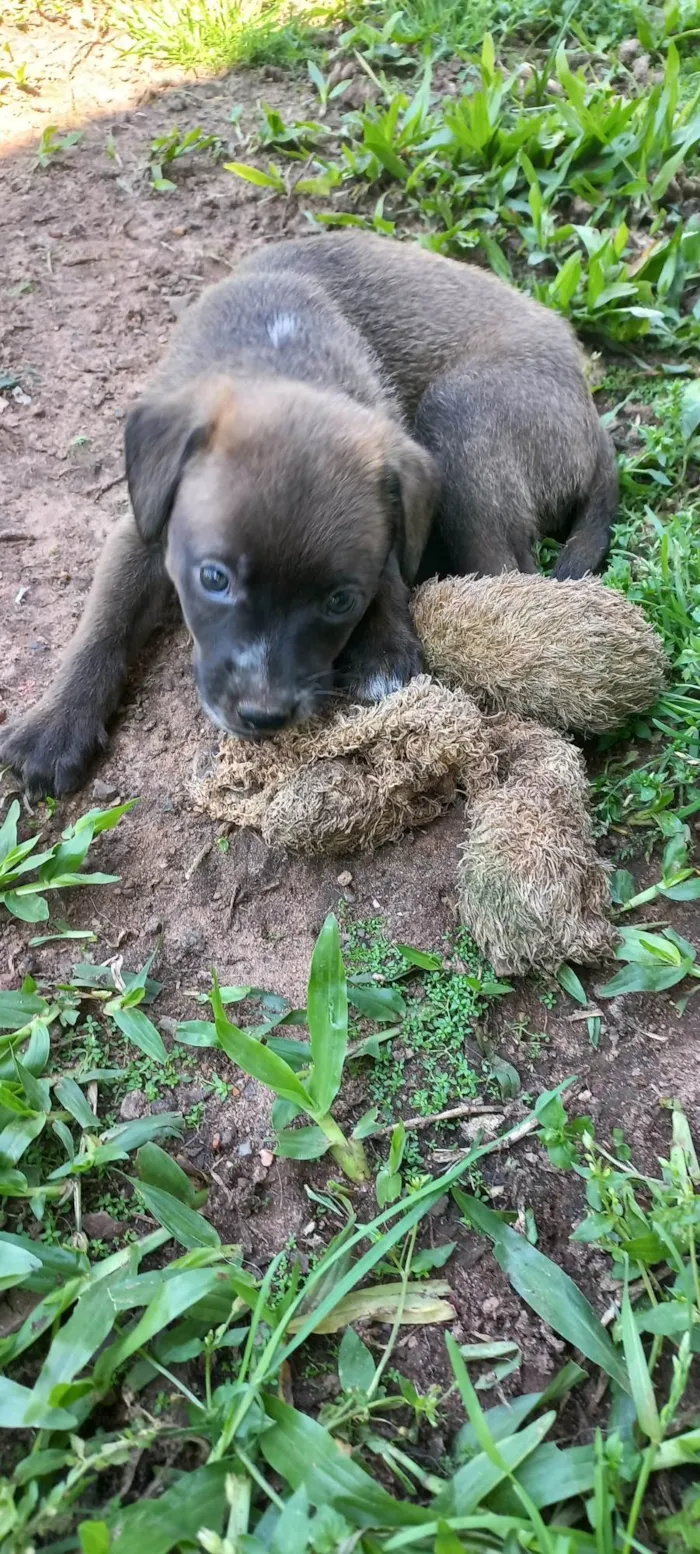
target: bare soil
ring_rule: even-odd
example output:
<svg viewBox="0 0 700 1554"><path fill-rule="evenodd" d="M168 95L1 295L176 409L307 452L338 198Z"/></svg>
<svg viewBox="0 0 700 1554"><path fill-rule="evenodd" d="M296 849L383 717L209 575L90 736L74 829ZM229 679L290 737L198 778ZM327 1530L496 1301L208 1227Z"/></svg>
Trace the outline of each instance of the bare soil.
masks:
<svg viewBox="0 0 700 1554"><path fill-rule="evenodd" d="M145 171L154 137L199 125L237 150L229 117L239 103L249 121L260 99L299 113L311 107L305 85L275 71L240 73L201 84L124 59L111 39L89 31L71 13L61 21L41 20L10 34L14 60L28 60L36 96L7 85L0 97L1 345L0 371L19 380L0 394L0 720L22 711L47 685L84 604L99 546L128 501L123 480L122 425L125 409L141 388L183 307L255 244L307 226L294 201L285 205L238 181L210 156L192 157L176 168L177 194L157 195ZM139 796L138 807L96 850L99 866L122 875L115 888L71 893L59 906L74 926L96 930L95 960L121 953L133 969L160 943L156 972L164 987L158 1014L193 1017L186 989L207 987L213 964L224 983L248 982L302 1001L312 946L325 915L344 896L356 918L385 914L390 934L421 947L438 946L455 921L454 876L462 819L457 808L434 826L370 857L305 863L270 854L254 834L230 835L228 851L219 849L216 828L191 810L187 779L217 739L195 701L184 632L178 625L152 645L132 683L107 752L84 789L47 827L54 832L96 802ZM580 1084L576 1107L594 1115L601 1138L621 1123L636 1155L649 1164L668 1150L670 1125L663 1101L675 1096L686 1106L697 1137L700 1120L700 1001L692 1001L679 1019L668 997L636 998L607 1007L600 1047L594 1052L565 1000L549 1014L532 985L522 985L500 1006L490 1038L517 1067L532 1094L575 1072ZM293 1236L305 1256L326 1232L303 1189L306 1180L322 1186L328 1169L260 1158L270 1141L268 1096L251 1081L221 1103L201 1089L212 1067L203 1053L199 1093L207 1097L203 1121L185 1145L191 1163L210 1176L210 1213L224 1238L240 1242L260 1267ZM456 1322L464 1337L517 1335L525 1352L524 1387L539 1385L558 1363L559 1344L516 1299L482 1243L459 1229L449 1209L428 1224L427 1239L460 1241L449 1268ZM485 1175L500 1205L534 1207L542 1248L578 1276L601 1312L608 1303L603 1262L567 1240L583 1209L580 1184L551 1167L538 1148L525 1140L511 1155L498 1156ZM16 986L22 974L64 975L73 958L65 945L28 949L28 928L3 917L0 946L0 986ZM442 1334L427 1328L401 1339L401 1365L425 1384L444 1375ZM36 144L46 126L82 127L83 140L44 169L36 166ZM675 913L679 930L697 939L698 913ZM187 1110L198 1090L189 1081L172 1099ZM522 1034L524 1020L547 1040L527 1043ZM350 888L337 884L345 869L353 876ZM372 1217L370 1194L357 1207ZM361 1084L352 1110L364 1110Z"/></svg>

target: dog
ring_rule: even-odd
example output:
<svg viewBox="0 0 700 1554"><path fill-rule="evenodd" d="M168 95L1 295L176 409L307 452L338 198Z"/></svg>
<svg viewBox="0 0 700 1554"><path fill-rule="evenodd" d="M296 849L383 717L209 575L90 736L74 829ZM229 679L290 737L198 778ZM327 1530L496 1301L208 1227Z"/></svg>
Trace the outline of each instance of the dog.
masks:
<svg viewBox="0 0 700 1554"><path fill-rule="evenodd" d="M91 757L106 743L106 724L119 701L131 661L158 621L174 584L194 646L194 669L200 701L213 723L240 737L261 738L312 716L337 692L371 703L403 685L420 669L420 650L409 612L409 588L431 572L488 574L536 570L535 548L542 535L564 541L554 575L574 579L601 567L618 498L614 450L595 413L577 342L566 321L481 269L437 255L414 244L349 232L276 243L254 253L185 313L145 396L130 410L125 427L126 472L133 514L118 523L101 556L84 613L55 681L26 718L2 731L0 761L15 769L30 795L60 795L80 785Z"/></svg>

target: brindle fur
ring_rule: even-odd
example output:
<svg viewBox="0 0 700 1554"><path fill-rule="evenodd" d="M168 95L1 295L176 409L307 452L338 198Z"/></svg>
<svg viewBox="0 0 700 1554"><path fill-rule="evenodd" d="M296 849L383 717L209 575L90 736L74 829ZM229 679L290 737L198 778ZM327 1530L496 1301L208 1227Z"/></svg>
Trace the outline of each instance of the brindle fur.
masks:
<svg viewBox="0 0 700 1554"><path fill-rule="evenodd" d="M534 547L543 534L563 541L555 575L573 579L598 568L605 557L618 492L612 446L595 413L576 340L565 322L484 271L387 239L348 232L278 244L256 252L185 314L146 396L132 409L126 424L126 466L134 516L120 521L102 553L83 617L54 682L34 710L0 737L0 761L12 764L31 793L69 791L79 785L90 757L106 742L105 723L118 704L131 659L158 620L173 581L193 637L199 694L212 717L237 733L261 732L310 715L337 686L370 700L403 683L420 668L420 652L408 612L409 585L436 568L456 574L535 570ZM202 594L197 569L204 560L223 563L232 572L233 605ZM324 601L349 579L356 594L355 610L345 621L329 620Z"/></svg>

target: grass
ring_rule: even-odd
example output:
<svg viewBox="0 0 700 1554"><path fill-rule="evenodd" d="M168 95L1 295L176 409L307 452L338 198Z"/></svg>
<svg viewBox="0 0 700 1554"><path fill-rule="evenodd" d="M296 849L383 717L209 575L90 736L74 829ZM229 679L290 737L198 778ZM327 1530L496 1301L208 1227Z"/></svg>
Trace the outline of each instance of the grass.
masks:
<svg viewBox="0 0 700 1554"><path fill-rule="evenodd" d="M610 413L614 427L616 408L629 397L642 415L650 410L654 420L640 424L632 446L620 455L621 505L606 580L640 605L663 638L673 668L673 686L646 720L640 720L632 731L636 743L622 755L613 754L592 784L599 829L626 830L652 824L665 835L676 818L687 819L700 808L700 737L698 695L700 681L700 494L692 444L684 431L683 413L689 390L680 379L649 378L639 372L615 370L604 379L603 389L614 405Z"/></svg>
<svg viewBox="0 0 700 1554"><path fill-rule="evenodd" d="M521 1541L536 1554L550 1554L565 1532L571 1554L599 1554L588 1520L593 1507L608 1550L631 1551L644 1520L654 1516L653 1475L700 1460L700 1434L684 1408L700 1321L697 1248L700 1171L684 1112L673 1110L670 1155L656 1178L636 1168L620 1134L609 1148L597 1140L589 1118L570 1118L564 1105L569 1082L540 1097L533 1111L497 1140L476 1144L443 1176L404 1179L401 1126L378 1180L381 1213L363 1220L343 1190L310 1193L316 1217L336 1224L305 1276L285 1247L263 1275L250 1271L203 1214L207 1197L162 1145L183 1135L185 1120L175 1112L104 1126L102 1097L113 1075L99 1069L65 1071L47 1031L76 1026L76 1004L103 986L103 968L84 969L50 1005L39 990L4 996L0 1132L3 1288L24 1291L33 1309L0 1340L0 1414L7 1441L2 1498L2 1554L26 1554L28 1548L122 1554L138 1547L231 1554L356 1548L360 1551L506 1549ZM569 1360L545 1390L485 1408L480 1398L520 1365L519 1341L460 1343L446 1334L446 1382L422 1389L402 1367L398 1344L405 1324L440 1327L453 1321L448 1272L456 1240L417 1245L423 1222L452 1196L452 1233L460 1220L486 1239L520 1299L585 1361ZM535 1133L555 1166L584 1180L588 1209L573 1238L609 1258L614 1322L610 1331L568 1274L460 1183L476 1178L488 1156ZM300 1350L313 1375L314 1334L343 1334L324 1362L338 1367L338 1392L316 1419L283 1399L279 1383ZM611 1409L588 1444L567 1443L566 1399L600 1372L609 1380ZM430 956L405 948L392 960L364 926L355 939L372 945L365 959L412 975L419 960L429 988L449 976L474 981L472 970L447 972ZM414 1447L439 1424L450 1397L460 1398L467 1419L450 1457L435 1462ZM89 1241L82 1225L88 1202L120 1218L127 1231L114 1251ZM339 993L328 985L329 925L313 960L312 987L337 1014ZM389 1335L378 1353L364 1341L354 1324L382 1320ZM693 1498L677 1504L669 1537L693 1525ZM152 1001L158 990L145 973L125 979ZM10 1029L10 999L25 1023ZM221 998L213 997L221 1035Z"/></svg>
<svg viewBox="0 0 700 1554"><path fill-rule="evenodd" d="M411 1116L426 1120L455 1104L455 1096L464 1102L478 1095L490 1073L481 1026L491 1002L511 990L508 984L498 982L463 929L447 941L443 956L417 954L406 946L403 954L387 937L382 918L347 923L347 963L353 974L401 991L404 1004L400 1043L377 1046L368 1084L369 1096L384 1123ZM406 1139L405 1162L417 1169L424 1165L426 1134ZM427 964L415 964L411 956Z"/></svg>
<svg viewBox="0 0 700 1554"><path fill-rule="evenodd" d="M149 57L161 62L205 73L225 71L238 64L272 63L290 65L305 59L314 47L319 32L337 18L339 7L334 0L149 0L139 5L128 0L118 0L112 19L129 35L131 51L139 57Z"/></svg>
<svg viewBox="0 0 700 1554"><path fill-rule="evenodd" d="M340 51L359 51L368 62L392 66L410 64L415 50L428 51L435 57L476 51L487 32L508 46L519 37L538 44L566 32L585 47L604 49L638 33L644 47L659 54L669 36L678 36L690 49L697 32L697 18L693 0L667 0L662 8L640 5L634 0L620 0L612 9L601 0L572 4L570 0L409 0L394 7L381 0L217 0L148 0L143 6L119 0L112 17L127 31L136 54L203 72L224 70L241 63L295 65L327 46L325 35L330 25L346 26L339 36ZM20 13L30 15L38 0L11 0ZM52 0L59 13L66 0Z"/></svg>
<svg viewBox="0 0 700 1554"><path fill-rule="evenodd" d="M0 995L0 1286L16 1312L0 1341L0 1423L6 1435L0 1498L0 1553L157 1554L350 1554L482 1554L632 1554L697 1548L700 1167L681 1108L666 1111L664 1159L636 1164L618 1130L607 1140L567 1106L568 1084L546 1094L499 1139L474 1144L441 1176L425 1144L435 1133L405 1128L488 1086L513 1095L518 1076L487 1053L484 1025L503 992L463 934L433 955L390 943L380 920L342 924L349 1022L338 1016L339 966L311 1043L292 1029L305 1015L247 986L199 995L200 1017L169 1030L150 967L75 966L61 985L34 984ZM674 682L649 717L591 753L597 825L623 862L661 840L661 878L643 894L665 912L674 892L696 892L687 825L699 808L700 608L697 353L700 232L684 210L683 167L692 168L698 112L693 53L694 13L685 0L655 10L619 5L407 0L400 12L369 5L345 20L327 56L313 43L314 117L298 122L267 108L245 154L268 197L300 201L315 224L375 226L490 265L568 315L604 360L595 366L596 394L620 445L621 507L606 581L639 602L665 638ZM329 1182L327 1164L304 1166L311 1229L309 1262L287 1245L263 1270L221 1239L209 1211L205 1178L192 1179L173 1157L204 1105L123 1121L118 1103L135 1086L151 1100L202 1070L201 1044L218 1048L209 1082L219 1095L234 1075L225 1042L237 1061L275 1054L307 1091L310 1061L343 1131L358 1076L373 1105L364 1142L375 1186ZM136 49L204 70L263 56L293 64L308 55L310 14L220 5L132 7L128 21ZM491 1155L516 1154L522 1138L536 1139L581 1205L575 1240L580 1283L541 1251L522 1169L516 1205L494 1213L484 1186ZM670 988L680 1010L698 982L696 950L673 930L646 931L628 922L637 890L623 866L614 878L623 929L617 975L600 997L632 987ZM462 1290L466 1234L488 1290L491 1256L522 1306L524 1324L456 1339L450 1292ZM546 1388L519 1395L518 1368L530 1354L527 1322L542 1323L568 1349ZM350 113L330 80L331 65L359 54L376 98ZM152 186L192 150L212 150L191 127L150 146ZM635 30L663 79L640 85L618 59L616 44ZM403 1342L416 1321L432 1335L430 1376ZM463 50L459 92L442 93L442 58ZM334 1380L335 1392L300 1405L299 1376ZM89 1233L100 1210L123 1227L109 1246ZM587 1014L587 995L569 967L559 981ZM534 1052L545 1038L523 1021L514 1033ZM254 1011L254 1025L232 1025L231 1008ZM51 130L45 158L68 149ZM588 1015L589 1039L599 1039L600 1016ZM43 863L28 898L42 899Z"/></svg>
<svg viewBox="0 0 700 1554"><path fill-rule="evenodd" d="M18 842L18 823L21 811L20 802L15 799L9 805L0 827L0 907L19 920L29 923L46 922L49 917L49 906L45 893L77 886L115 883L119 877L100 873L84 874L82 867L95 838L104 832L113 829L132 808L135 800L105 811L92 809L64 831L58 842L37 852L41 837L38 833L22 842ZM61 931L38 937L31 942L39 944L53 938L87 936Z"/></svg>

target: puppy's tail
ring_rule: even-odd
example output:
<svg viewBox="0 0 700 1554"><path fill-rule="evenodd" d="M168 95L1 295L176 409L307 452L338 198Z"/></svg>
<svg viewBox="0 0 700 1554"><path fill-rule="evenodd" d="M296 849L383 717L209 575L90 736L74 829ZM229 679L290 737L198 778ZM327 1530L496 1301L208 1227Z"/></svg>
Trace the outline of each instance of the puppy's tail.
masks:
<svg viewBox="0 0 700 1554"><path fill-rule="evenodd" d="M591 482L581 506L574 519L568 538L559 555L554 574L557 580L576 579L599 570L608 552L612 525L618 505L618 480L614 450L608 435L601 426L598 455Z"/></svg>

